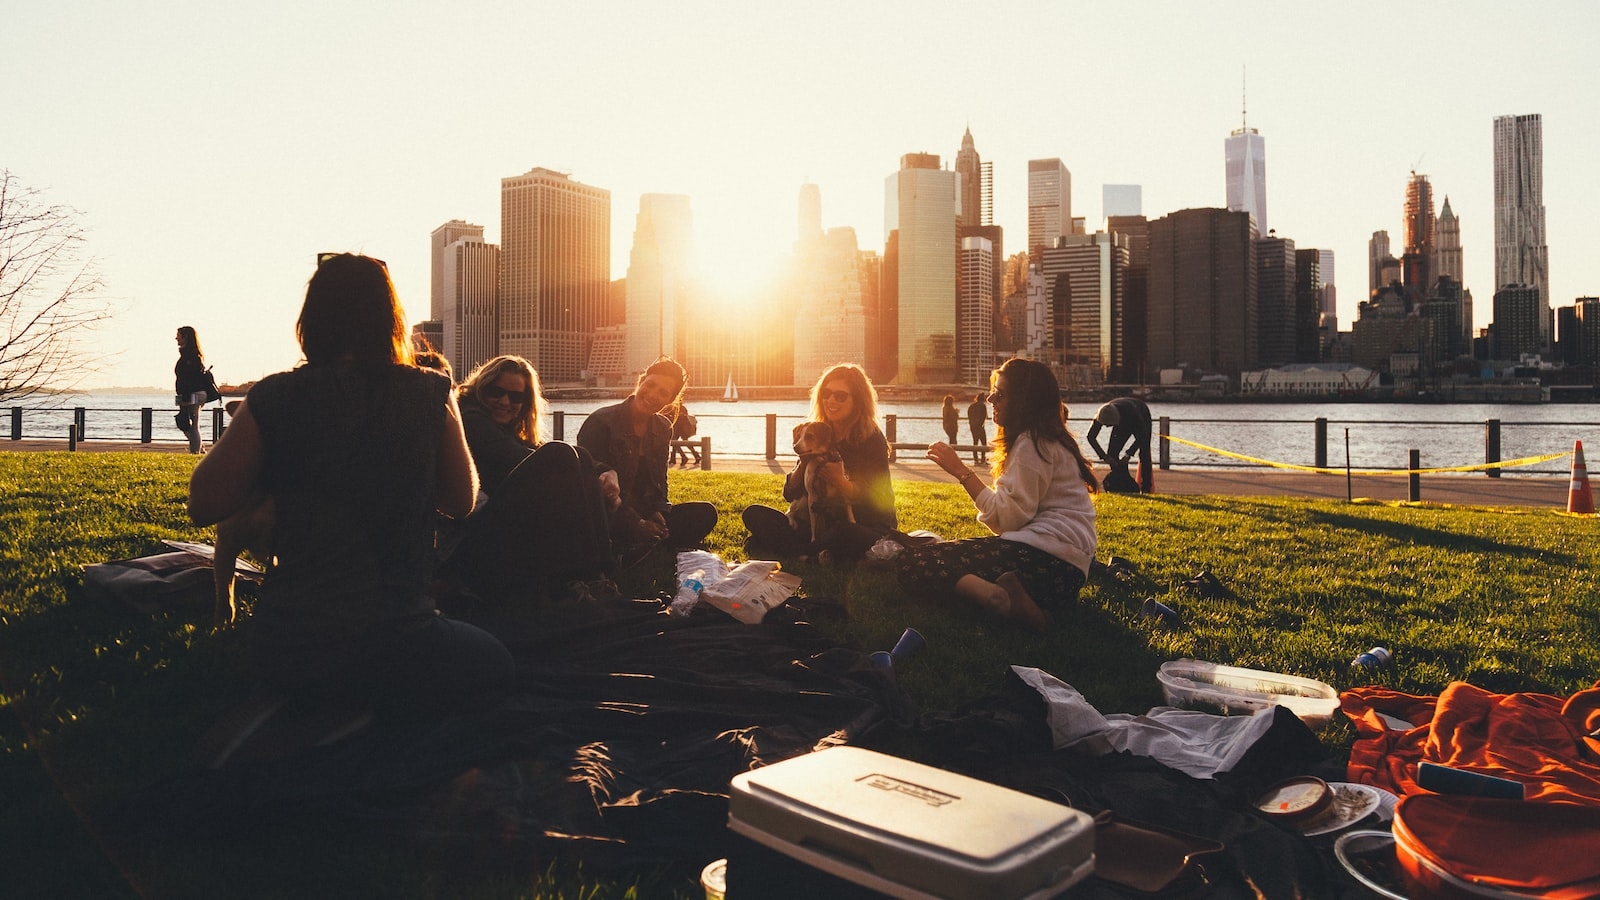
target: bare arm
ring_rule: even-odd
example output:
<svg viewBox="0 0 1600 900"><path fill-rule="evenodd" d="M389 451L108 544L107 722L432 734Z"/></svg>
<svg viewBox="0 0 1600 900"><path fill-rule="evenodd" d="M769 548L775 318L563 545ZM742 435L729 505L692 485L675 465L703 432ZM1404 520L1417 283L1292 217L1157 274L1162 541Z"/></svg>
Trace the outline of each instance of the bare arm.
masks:
<svg viewBox="0 0 1600 900"><path fill-rule="evenodd" d="M477 473L468 447L455 396L451 394L447 399L446 412L447 421L441 435L437 458L435 505L439 512L449 517L459 519L471 512L479 486Z"/></svg>
<svg viewBox="0 0 1600 900"><path fill-rule="evenodd" d="M192 521L199 525L211 525L242 509L256 492L262 464L262 442L259 427L251 415L247 400L241 403L221 438L202 459L192 474L187 508Z"/></svg>
<svg viewBox="0 0 1600 900"><path fill-rule="evenodd" d="M955 477L971 498L975 500L986 488L980 477L969 467L964 464L954 450L945 442L936 442L930 445L926 455L937 464L947 473Z"/></svg>

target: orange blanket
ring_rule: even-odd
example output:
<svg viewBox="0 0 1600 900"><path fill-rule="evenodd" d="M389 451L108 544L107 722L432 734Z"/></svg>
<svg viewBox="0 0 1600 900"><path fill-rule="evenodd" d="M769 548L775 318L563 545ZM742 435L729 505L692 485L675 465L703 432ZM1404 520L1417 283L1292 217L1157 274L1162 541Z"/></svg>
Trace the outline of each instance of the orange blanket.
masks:
<svg viewBox="0 0 1600 900"><path fill-rule="evenodd" d="M1404 795L1420 791L1415 782L1417 762L1428 761L1524 783L1528 800L1559 801L1600 807L1600 684L1566 698L1538 693L1495 694L1459 681L1451 684L1437 697L1416 696L1378 687L1362 687L1340 693L1341 708L1358 730L1358 738L1351 750L1347 778L1353 782L1371 784ZM1409 729L1393 727L1379 713L1413 724Z"/></svg>

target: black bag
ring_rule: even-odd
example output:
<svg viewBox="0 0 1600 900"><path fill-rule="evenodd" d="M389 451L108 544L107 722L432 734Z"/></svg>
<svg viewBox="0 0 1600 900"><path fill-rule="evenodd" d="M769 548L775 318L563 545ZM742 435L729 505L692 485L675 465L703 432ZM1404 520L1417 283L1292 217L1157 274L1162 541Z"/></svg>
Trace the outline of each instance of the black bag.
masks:
<svg viewBox="0 0 1600 900"><path fill-rule="evenodd" d="M206 402L208 403L220 400L222 396L213 373L210 368L206 368L205 375L206 382L204 388L206 395Z"/></svg>

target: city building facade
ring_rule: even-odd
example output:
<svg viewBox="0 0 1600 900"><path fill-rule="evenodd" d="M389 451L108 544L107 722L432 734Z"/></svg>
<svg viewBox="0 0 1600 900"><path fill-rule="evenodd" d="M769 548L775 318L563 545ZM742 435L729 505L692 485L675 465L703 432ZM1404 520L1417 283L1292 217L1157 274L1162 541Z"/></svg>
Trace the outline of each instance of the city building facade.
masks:
<svg viewBox="0 0 1600 900"><path fill-rule="evenodd" d="M481 228L478 238L461 238L443 249L440 266L443 297L441 343L436 349L446 357L458 379L462 379L480 364L499 354L498 306L501 254L499 246L481 241Z"/></svg>
<svg viewBox="0 0 1600 900"><path fill-rule="evenodd" d="M1072 216L1070 172L1060 158L1029 160L1028 166L1028 253L1033 254L1042 249L1054 246L1055 239L1070 232Z"/></svg>
<svg viewBox="0 0 1600 900"><path fill-rule="evenodd" d="M996 301L995 284L996 255L993 243L985 237L975 235L961 238L956 328L957 380L967 384L986 384L995 363L993 339Z"/></svg>
<svg viewBox="0 0 1600 900"><path fill-rule="evenodd" d="M1226 202L1228 210L1248 212L1254 219L1258 234L1265 235L1269 233L1267 214L1266 173L1264 139L1257 130L1242 122L1241 128L1233 131L1225 141Z"/></svg>
<svg viewBox="0 0 1600 900"><path fill-rule="evenodd" d="M686 353L693 310L692 262L693 258L692 216L690 198L684 194L641 194L626 278L625 322L627 335L625 373L637 375L663 354L682 361Z"/></svg>
<svg viewBox="0 0 1600 900"><path fill-rule="evenodd" d="M1257 365L1256 223L1251 213L1211 208L1179 210L1149 223L1150 271L1148 289L1147 369L1151 371L1186 366L1232 377Z"/></svg>
<svg viewBox="0 0 1600 900"><path fill-rule="evenodd" d="M1551 323L1545 217L1542 190L1542 118L1539 114L1502 116L1494 118L1494 256L1496 297L1502 288L1511 285L1536 289L1539 294L1539 338L1548 345L1551 335Z"/></svg>
<svg viewBox="0 0 1600 900"><path fill-rule="evenodd" d="M532 362L543 379L551 383L580 382L586 375L589 349L596 329L608 323L610 272L610 191L573 181L568 174L540 167L501 180L501 281L498 328L500 353L520 355Z"/></svg>
<svg viewBox="0 0 1600 900"><path fill-rule="evenodd" d="M886 232L897 233L896 321L898 356L895 382L902 384L953 382L955 376L956 268L956 172L941 169L938 155L913 152L902 157L901 169L886 178Z"/></svg>

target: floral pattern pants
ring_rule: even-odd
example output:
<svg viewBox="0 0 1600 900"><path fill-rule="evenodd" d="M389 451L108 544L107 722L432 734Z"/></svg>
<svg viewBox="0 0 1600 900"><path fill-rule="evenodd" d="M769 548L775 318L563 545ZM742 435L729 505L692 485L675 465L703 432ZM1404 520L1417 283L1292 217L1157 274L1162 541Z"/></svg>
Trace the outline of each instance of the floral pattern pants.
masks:
<svg viewBox="0 0 1600 900"><path fill-rule="evenodd" d="M894 558L897 580L903 589L915 597L954 593L956 582L964 575L971 574L992 582L1006 572L1015 571L1034 602L1045 608L1074 601L1085 581L1085 573L1072 564L1028 545L998 537L984 537L909 546Z"/></svg>

